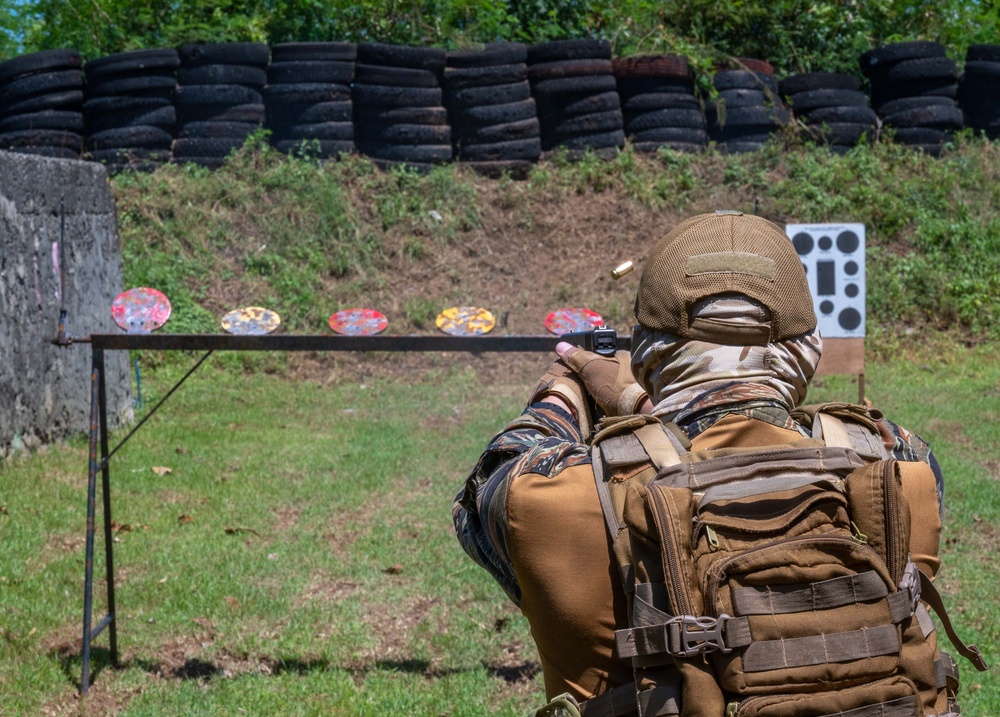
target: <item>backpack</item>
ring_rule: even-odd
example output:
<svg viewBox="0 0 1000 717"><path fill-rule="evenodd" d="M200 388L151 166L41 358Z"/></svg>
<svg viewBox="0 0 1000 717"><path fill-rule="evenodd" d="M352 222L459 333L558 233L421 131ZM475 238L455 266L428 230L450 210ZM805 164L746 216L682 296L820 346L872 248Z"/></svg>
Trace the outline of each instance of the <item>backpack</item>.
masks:
<svg viewBox="0 0 1000 717"><path fill-rule="evenodd" d="M592 441L593 465L602 507L628 602L629 627L616 631L616 657L631 659L636 683L611 690L579 706L583 715L719 717L949 717L957 715L958 670L955 661L937 648L936 629L927 607L932 607L957 652L983 671L987 667L976 646L966 646L955 633L934 584L909 558L910 520L898 462L889 456L865 408L831 404L809 407L814 437L776 446L689 451L690 443L679 428L647 415L606 419Z"/></svg>

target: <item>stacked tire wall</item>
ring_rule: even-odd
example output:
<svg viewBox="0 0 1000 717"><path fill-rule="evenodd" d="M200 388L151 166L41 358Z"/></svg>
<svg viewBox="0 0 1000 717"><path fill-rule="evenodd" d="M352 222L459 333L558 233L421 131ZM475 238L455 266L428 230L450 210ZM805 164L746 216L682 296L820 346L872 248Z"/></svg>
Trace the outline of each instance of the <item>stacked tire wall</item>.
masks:
<svg viewBox="0 0 1000 717"><path fill-rule="evenodd" d="M404 164L421 171L454 160L484 174L525 176L532 165L554 151L576 158L586 153L612 158L628 141L636 151L699 151L711 141L726 152L753 152L792 125L804 136L843 154L861 142L889 138L936 156L957 130L967 126L993 139L1000 137L1000 45L969 46L963 75L938 42L901 42L870 50L859 57L860 76L813 71L778 79L767 60L740 57L713 72L711 97L698 94L686 57L653 55L612 59L610 42L583 38L530 45L502 42L467 51L369 43L215 43L117 53L82 64L80 54L71 49L42 51L0 62L0 150L103 162L112 171L154 169L167 161L217 167L259 127L269 130L271 144L282 152L327 159L356 151L384 168Z"/></svg>

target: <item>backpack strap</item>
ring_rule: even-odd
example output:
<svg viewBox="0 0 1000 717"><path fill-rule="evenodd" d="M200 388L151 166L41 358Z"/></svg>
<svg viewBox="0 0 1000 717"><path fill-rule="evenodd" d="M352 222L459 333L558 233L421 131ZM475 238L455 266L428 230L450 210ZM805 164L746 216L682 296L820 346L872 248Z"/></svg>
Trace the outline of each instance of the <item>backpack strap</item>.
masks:
<svg viewBox="0 0 1000 717"><path fill-rule="evenodd" d="M821 410L815 414L812 424L812 437L823 440L827 446L849 448L862 457L874 460L883 460L889 458L888 452L878 433L870 430L866 425L852 421L846 421L839 416Z"/></svg>

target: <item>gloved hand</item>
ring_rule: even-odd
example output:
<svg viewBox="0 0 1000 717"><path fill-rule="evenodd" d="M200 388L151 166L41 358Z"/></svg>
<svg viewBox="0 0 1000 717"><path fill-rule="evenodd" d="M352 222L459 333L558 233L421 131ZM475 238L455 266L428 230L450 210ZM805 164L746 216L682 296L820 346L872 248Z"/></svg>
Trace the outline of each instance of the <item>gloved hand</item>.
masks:
<svg viewBox="0 0 1000 717"><path fill-rule="evenodd" d="M589 437L593 423L587 391L580 378L563 360L557 359L552 365L536 386L529 400L529 404L544 400L550 396L558 396L574 413L584 441Z"/></svg>
<svg viewBox="0 0 1000 717"><path fill-rule="evenodd" d="M582 381L587 392L606 415L613 416L628 415L638 412L643 403L648 399L647 393L636 382L630 369L630 354L626 351L619 351L612 357L589 352L565 342L560 342L555 349L563 362L577 374Z"/></svg>

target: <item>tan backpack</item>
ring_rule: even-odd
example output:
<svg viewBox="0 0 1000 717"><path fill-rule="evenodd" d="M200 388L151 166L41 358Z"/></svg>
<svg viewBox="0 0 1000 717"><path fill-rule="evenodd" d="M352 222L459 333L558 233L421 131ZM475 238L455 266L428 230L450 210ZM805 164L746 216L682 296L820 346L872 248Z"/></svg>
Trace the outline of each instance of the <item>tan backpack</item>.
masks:
<svg viewBox="0 0 1000 717"><path fill-rule="evenodd" d="M864 421L845 420L820 406L812 411L814 437L783 446L693 451L682 431L646 415L613 419L593 439L593 464L602 505L628 600L630 627L616 632L616 656L632 661L636 684L617 688L578 706L584 717L619 715L701 717L941 717L957 715L958 670L952 658L938 650L935 626L926 606L932 607L957 652L985 671L986 665L976 646L967 646L956 636L932 581L909 559L910 519L897 461L888 457L879 435ZM575 707L563 695L537 714L572 714Z"/></svg>

